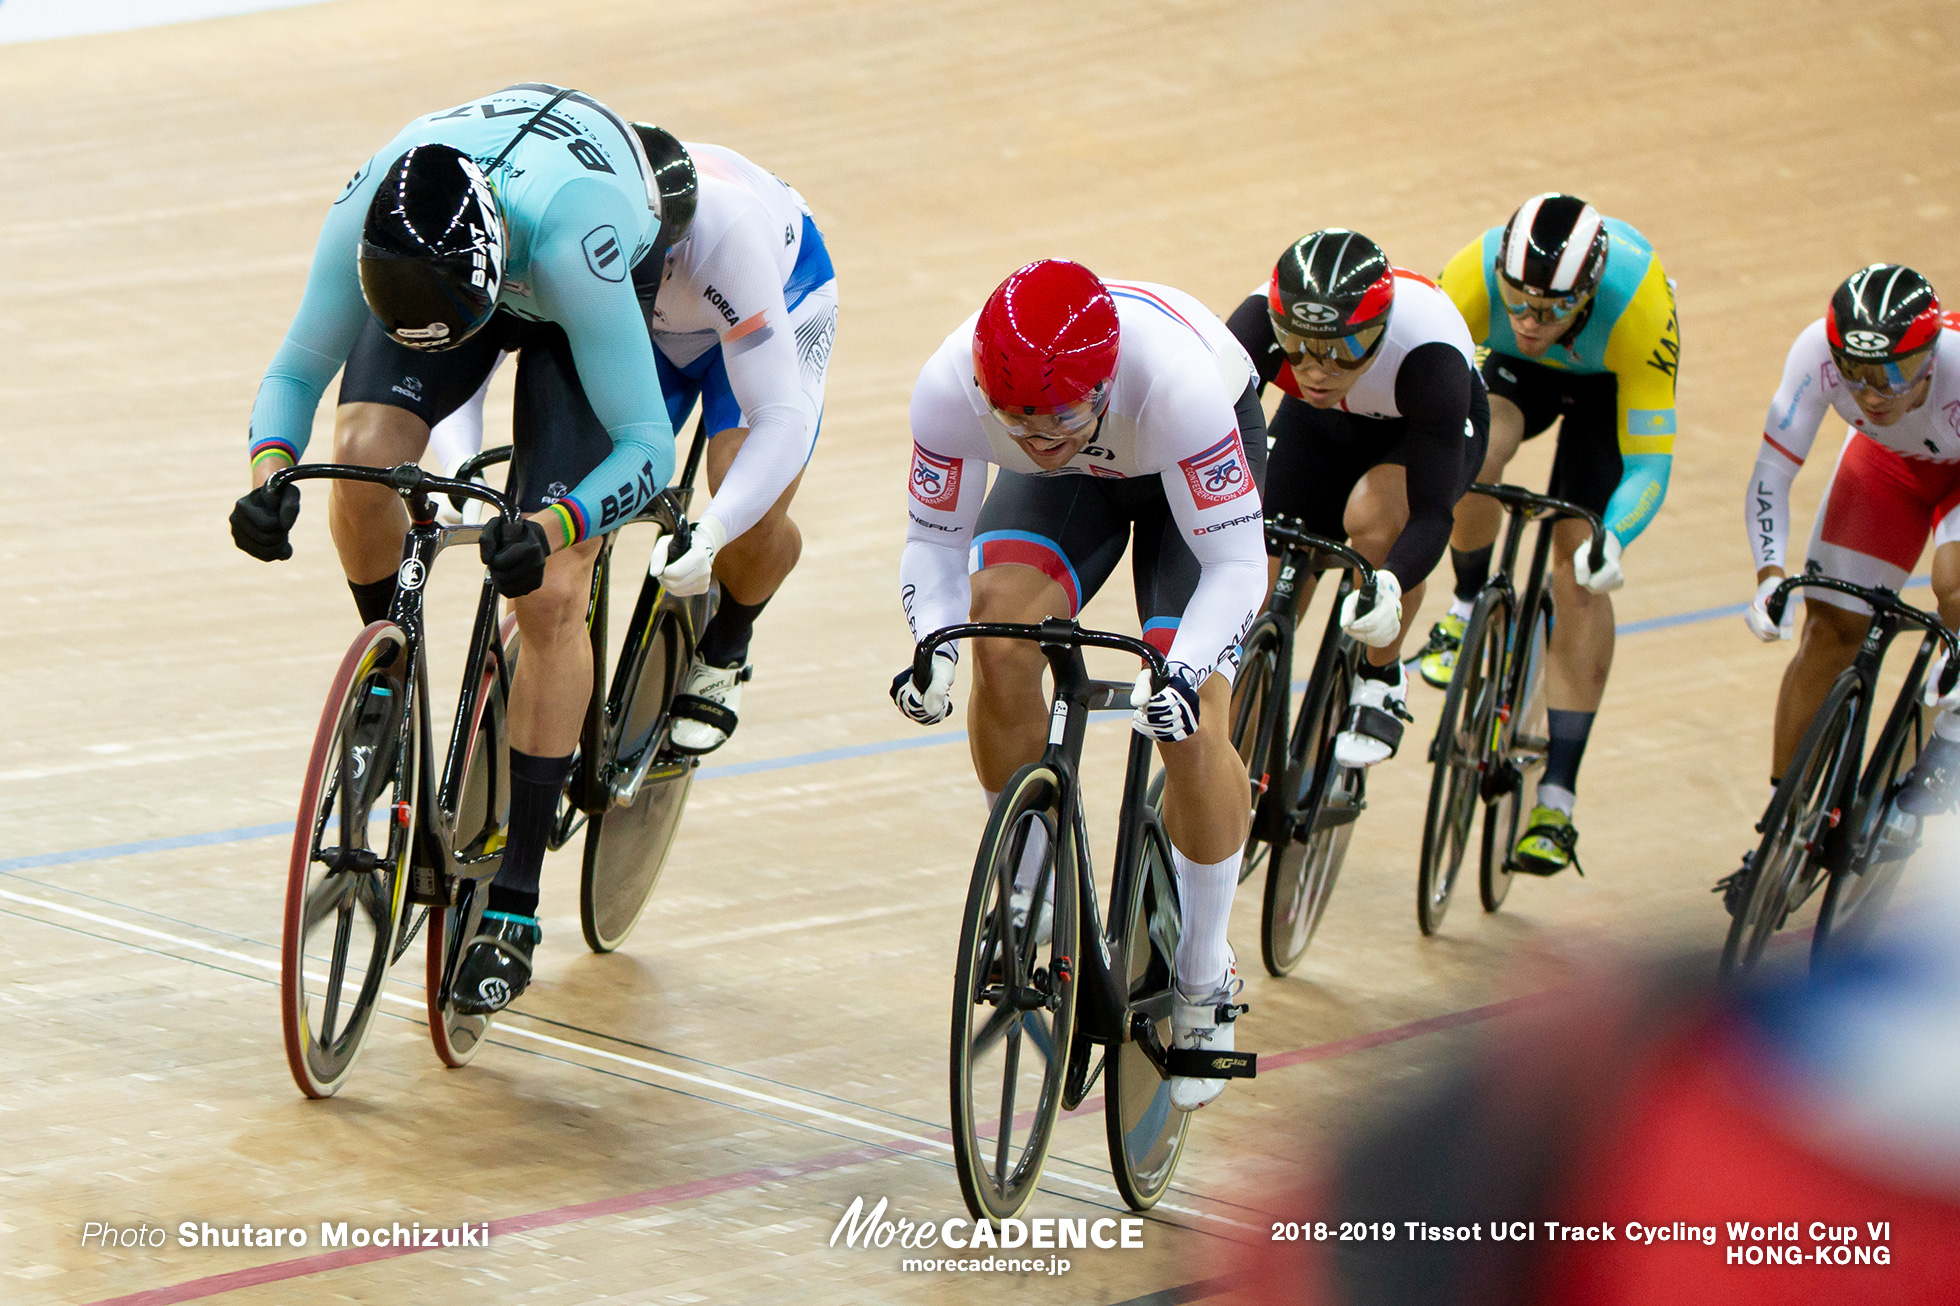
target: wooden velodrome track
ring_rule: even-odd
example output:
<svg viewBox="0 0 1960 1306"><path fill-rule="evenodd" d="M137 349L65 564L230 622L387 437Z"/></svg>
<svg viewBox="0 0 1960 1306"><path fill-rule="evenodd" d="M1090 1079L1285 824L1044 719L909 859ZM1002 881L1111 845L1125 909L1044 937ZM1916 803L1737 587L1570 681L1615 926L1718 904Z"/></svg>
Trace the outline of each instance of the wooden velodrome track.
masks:
<svg viewBox="0 0 1960 1306"><path fill-rule="evenodd" d="M1496 1003L1559 985L1576 962L1615 949L1716 946L1726 922L1707 886L1733 865L1764 799L1769 713L1785 650L1758 647L1735 618L1665 621L1742 601L1752 589L1737 504L1786 347L1849 270L1878 258L1912 263L1960 298L1951 140L1960 102L1960 14L1934 3L1484 3L799 3L537 4L347 0L256 16L1 49L0 259L15 306L0 325L0 443L13 503L0 582L0 1300L240 1301L970 1301L985 1279L899 1272L900 1253L826 1246L841 1209L860 1193L918 1219L961 1213L946 1146L946 1013L958 912L983 811L954 724L920 733L885 698L909 645L896 600L910 382L934 346L1009 269L1044 254L1182 287L1226 312L1304 230L1351 224L1425 272L1534 191L1567 188L1645 231L1680 284L1681 432L1667 508L1628 554L1618 665L1582 779L1585 877L1519 884L1502 914L1485 918L1466 883L1439 938L1416 932L1412 883L1426 773L1420 743L1379 772L1327 921L1297 975L1274 982L1257 967L1257 885L1242 892L1233 930L1254 1011L1239 1033L1265 1070L1205 1112L1141 1252L1077 1253L1069 1276L998 1283L1025 1301L1120 1301L1204 1277L1261 1230L1264 1188L1296 1179L1370 1103L1443 1065ZM844 309L822 440L800 495L803 564L761 623L742 729L697 785L671 870L626 950L600 959L579 944L573 850L548 862L540 980L471 1068L441 1070L419 1021L419 964L398 967L397 993L348 1089L328 1104L301 1101L284 1068L274 996L287 823L323 688L355 624L311 490L290 564L267 568L232 550L223 520L244 479L243 429L258 377L292 314L320 218L353 167L408 118L495 86L539 78L582 87L624 111L745 152L807 195L836 258ZM320 1220L496 1223L490 1249L318 1261ZM1102 1216L1115 1209L1099 1115L1065 1123L1038 1214ZM182 1220L314 1229L306 1251L179 1249ZM432 626L455 654L473 570L463 557L439 573ZM80 1249L87 1220L172 1229L162 1249ZM1842 430L1831 424L1798 488L1801 532ZM1107 800L1122 735L1114 721L1093 732ZM1089 612L1134 627L1122 579ZM1542 481L1548 449L1535 449L1516 475ZM1425 740L1439 696L1414 693Z"/></svg>

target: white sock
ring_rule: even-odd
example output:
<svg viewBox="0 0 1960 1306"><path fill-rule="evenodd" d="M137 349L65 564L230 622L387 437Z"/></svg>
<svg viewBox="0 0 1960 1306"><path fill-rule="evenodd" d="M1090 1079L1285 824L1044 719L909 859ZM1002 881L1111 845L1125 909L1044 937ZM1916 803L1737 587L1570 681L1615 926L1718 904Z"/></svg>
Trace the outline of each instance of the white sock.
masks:
<svg viewBox="0 0 1960 1306"><path fill-rule="evenodd" d="M1472 612L1474 604L1473 600L1466 600L1453 598L1448 611L1450 615L1457 617L1462 620L1467 621Z"/></svg>
<svg viewBox="0 0 1960 1306"><path fill-rule="evenodd" d="M1951 742L1960 742L1960 714L1950 710L1944 710L1939 713L1935 720L1933 729L1936 736Z"/></svg>
<svg viewBox="0 0 1960 1306"><path fill-rule="evenodd" d="M1186 995L1202 997L1214 991L1223 983L1232 962L1226 931L1238 876L1241 853L1235 850L1227 859L1210 865L1196 863L1173 847L1173 861L1182 909L1182 927L1176 960L1176 984Z"/></svg>
<svg viewBox="0 0 1960 1306"><path fill-rule="evenodd" d="M1576 793L1560 786L1541 784L1537 791L1537 802L1542 805L1560 811L1569 818L1573 814L1576 804Z"/></svg>
<svg viewBox="0 0 1960 1306"><path fill-rule="evenodd" d="M1032 892L1048 847L1049 837L1045 825L1038 823L1028 831L1016 877L1016 891ZM990 814L999 796L999 791L991 791L983 789L983 794ZM1054 897L1054 880L1051 874L1045 900L1052 902Z"/></svg>

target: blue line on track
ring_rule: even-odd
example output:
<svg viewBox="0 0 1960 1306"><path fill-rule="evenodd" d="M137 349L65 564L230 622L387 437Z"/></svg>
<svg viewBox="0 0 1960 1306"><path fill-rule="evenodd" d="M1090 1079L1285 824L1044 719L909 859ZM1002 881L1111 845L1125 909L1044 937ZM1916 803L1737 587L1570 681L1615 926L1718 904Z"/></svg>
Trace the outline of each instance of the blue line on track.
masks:
<svg viewBox="0 0 1960 1306"><path fill-rule="evenodd" d="M289 835L291 822L275 823L117 844L79 850L0 859L0 873L79 863L186 848L216 845ZM697 775L701 779L730 778L916 749L965 742L966 731L950 731L702 768ZM1741 615L1746 604L1731 604L1627 623L1616 628L1619 635L1630 635ZM1913 577L1906 582L1906 589L1928 586L1929 577ZM1296 693L1304 690L1304 681L1293 686Z"/></svg>

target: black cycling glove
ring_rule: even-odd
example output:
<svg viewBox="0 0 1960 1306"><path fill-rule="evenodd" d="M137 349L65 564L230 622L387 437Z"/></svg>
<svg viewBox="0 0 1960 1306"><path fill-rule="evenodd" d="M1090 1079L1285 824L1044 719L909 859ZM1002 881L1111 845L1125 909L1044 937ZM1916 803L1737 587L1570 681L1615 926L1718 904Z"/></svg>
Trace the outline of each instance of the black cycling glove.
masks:
<svg viewBox="0 0 1960 1306"><path fill-rule="evenodd" d="M541 586L550 549L543 527L536 521L525 519L513 524L499 515L484 523L480 540L480 553L498 592L507 597L515 598L531 593Z"/></svg>
<svg viewBox="0 0 1960 1306"><path fill-rule="evenodd" d="M236 546L253 557L266 562L290 559L294 555L288 536L300 510L300 493L297 486L287 484L276 495L268 484L239 498L230 516L231 530Z"/></svg>

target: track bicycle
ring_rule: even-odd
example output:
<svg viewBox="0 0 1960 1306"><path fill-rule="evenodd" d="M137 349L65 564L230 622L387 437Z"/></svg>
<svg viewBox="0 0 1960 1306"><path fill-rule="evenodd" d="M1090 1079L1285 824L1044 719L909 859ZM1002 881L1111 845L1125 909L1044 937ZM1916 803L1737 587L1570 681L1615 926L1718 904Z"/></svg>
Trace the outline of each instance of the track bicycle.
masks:
<svg viewBox="0 0 1960 1306"><path fill-rule="evenodd" d="M388 468L312 463L283 469L267 482L275 490L304 479L352 480L384 485L402 496L410 516L390 616L367 626L348 648L330 686L305 773L290 860L282 939L282 1023L289 1070L306 1097L330 1097L347 1081L371 1027L388 970L426 924L425 999L431 1039L438 1057L451 1068L468 1064L482 1043L492 1017L458 1012L448 996L466 944L480 923L489 882L500 869L510 802L508 700L517 646L514 616L503 616L491 578L484 576L449 741L438 771L428 694L423 595L435 558L446 548L477 543L481 526L439 524L431 494L481 501L514 522L520 515L513 501L480 481L435 476L411 463ZM674 493L663 490L640 516L674 531L685 518ZM623 860L606 858L595 864L613 869Z"/></svg>
<svg viewBox="0 0 1960 1306"><path fill-rule="evenodd" d="M1902 601L1895 591L1816 575L1795 575L1781 582L1764 605L1769 617L1780 624L1789 596L1800 587L1828 589L1860 599L1872 608L1873 619L1852 664L1838 675L1806 731L1756 830L1764 837L1735 882L1718 886L1739 898L1724 945L1720 968L1725 975L1756 964L1769 940L1822 884L1825 891L1811 939L1812 965L1827 954L1831 940L1879 885L1890 885L1919 846L1922 820L1898 809L1895 803L1924 743L1927 715L1920 698L1934 650L1943 645L1948 656L1937 689L1944 696L1960 676L1960 642L1932 614ZM1893 638L1910 627L1925 633L1868 758L1864 742L1876 712L1880 666Z"/></svg>
<svg viewBox="0 0 1960 1306"><path fill-rule="evenodd" d="M1069 619L1034 623L968 623L940 629L916 646L912 683L930 683L932 651L951 640L973 637L1027 640L1040 644L1055 682L1049 741L1041 758L1017 771L995 802L975 862L959 944L951 1029L951 1103L956 1167L965 1203L976 1220L1017 1217L1033 1198L1060 1113L1078 1107L1107 1065L1104 1115L1113 1175L1124 1200L1137 1211L1151 1208L1168 1187L1187 1134L1190 1115L1171 1107L1169 1079L1174 1074L1243 1078L1257 1073L1254 1054L1172 1049L1172 987L1181 920L1171 849L1160 817L1162 774L1151 780L1153 741L1131 731L1118 825L1107 927L1099 912L1077 773L1090 712L1129 707L1144 682L1093 680L1086 672L1082 649L1091 645L1134 653L1146 663L1151 693L1163 686L1168 672L1162 654L1140 639L1082 628ZM1038 827L1047 837L1024 922L1017 923L1010 903L1029 837ZM1040 939L1041 905L1053 891L1049 937Z"/></svg>
<svg viewBox="0 0 1960 1306"><path fill-rule="evenodd" d="M1473 484L1468 491L1494 499L1505 509L1508 519L1497 567L1478 593L1466 626L1429 756L1433 771L1424 825L1417 891L1417 919L1423 935L1435 934L1447 910L1480 804L1485 809L1478 875L1484 911L1498 911L1519 868L1514 855L1522 821L1531 809L1549 750L1548 709L1544 686L1546 658L1555 616L1548 572L1556 522L1568 518L1586 521L1592 533L1588 564L1596 570L1604 564L1605 529L1599 515L1575 504L1506 484ZM1527 524L1540 525L1521 596L1512 575Z"/></svg>
<svg viewBox="0 0 1960 1306"><path fill-rule="evenodd" d="M1280 517L1266 519L1267 542L1278 550L1278 575L1266 606L1248 631L1233 701L1231 740L1248 767L1252 821L1242 861L1241 882L1262 868L1266 871L1261 921L1261 955L1269 974L1283 977L1297 964L1317 929L1339 873L1357 816L1365 809L1365 769L1338 765L1334 748L1349 702L1361 646L1339 630L1340 601L1359 583L1371 596L1375 570L1347 544L1307 533L1298 520ZM1286 736L1299 596L1315 574L1338 566L1343 571L1290 737Z"/></svg>
<svg viewBox="0 0 1960 1306"><path fill-rule="evenodd" d="M594 569L586 615L595 676L579 742L547 846L555 852L583 828L585 833L580 882L580 917L583 936L590 949L603 954L619 947L636 925L667 862L700 758L673 752L668 746L672 707L718 599L717 589L689 598L668 593L651 567L645 576L606 693L612 542L609 534ZM686 515L707 437L698 422L681 475L636 521L652 521L675 538L669 556L678 558L690 545ZM512 457L510 445L478 453L457 470L465 481Z"/></svg>

